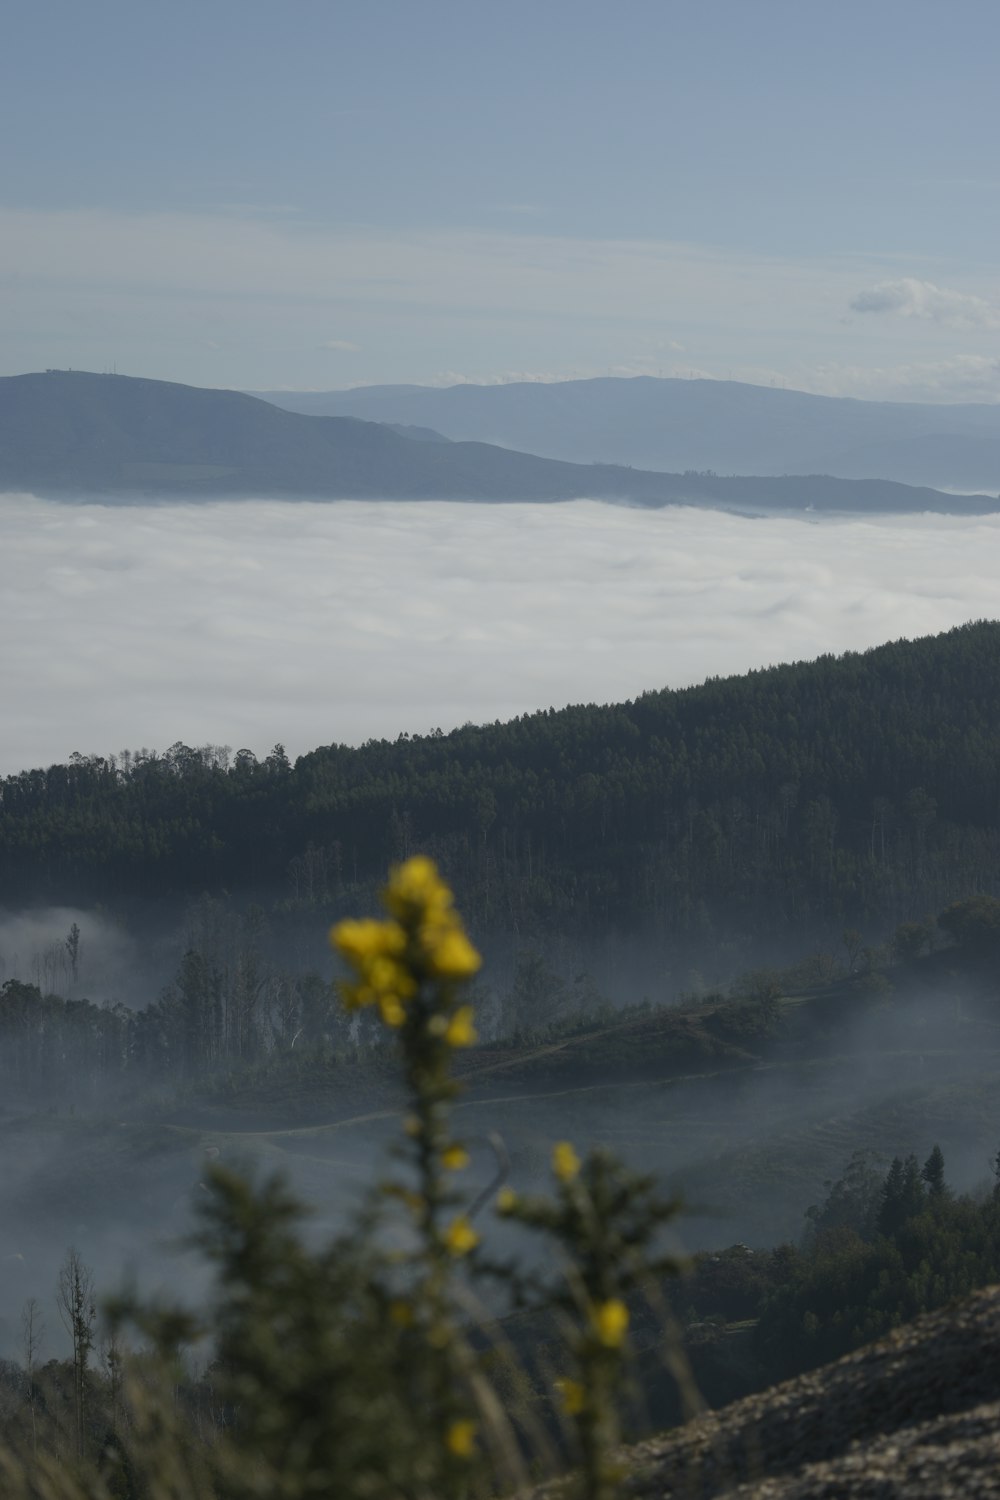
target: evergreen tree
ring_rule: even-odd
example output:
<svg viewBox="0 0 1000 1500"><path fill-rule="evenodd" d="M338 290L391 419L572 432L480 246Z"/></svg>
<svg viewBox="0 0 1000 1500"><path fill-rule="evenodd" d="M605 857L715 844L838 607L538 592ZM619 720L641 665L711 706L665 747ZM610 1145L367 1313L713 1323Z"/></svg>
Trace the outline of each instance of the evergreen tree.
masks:
<svg viewBox="0 0 1000 1500"><path fill-rule="evenodd" d="M945 1166L943 1154L939 1145L935 1144L932 1151L924 1165L921 1174L923 1181L926 1185L928 1195L932 1202L941 1200L948 1196L948 1190L945 1180Z"/></svg>
<svg viewBox="0 0 1000 1500"><path fill-rule="evenodd" d="M893 1158L883 1186L877 1224L879 1234L888 1238L893 1235L902 1222L901 1208L903 1189L903 1162L899 1156Z"/></svg>
<svg viewBox="0 0 1000 1500"><path fill-rule="evenodd" d="M923 1178L916 1157L911 1154L904 1161L897 1156L893 1159L882 1190L882 1200L878 1215L877 1226L880 1235L891 1239L906 1222L921 1213L926 1205L926 1198Z"/></svg>
<svg viewBox="0 0 1000 1500"><path fill-rule="evenodd" d="M926 1193L924 1181L916 1155L909 1154L903 1164L903 1180L902 1207L904 1223L920 1214L926 1206Z"/></svg>

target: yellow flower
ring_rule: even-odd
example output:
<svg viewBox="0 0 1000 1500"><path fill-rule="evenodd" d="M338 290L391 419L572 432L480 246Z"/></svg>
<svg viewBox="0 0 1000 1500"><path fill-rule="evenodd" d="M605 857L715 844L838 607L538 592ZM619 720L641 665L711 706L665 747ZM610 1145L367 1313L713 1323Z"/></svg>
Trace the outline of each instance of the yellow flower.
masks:
<svg viewBox="0 0 1000 1500"><path fill-rule="evenodd" d="M406 1328L412 1326L414 1319L412 1306L404 1299L394 1299L389 1303L388 1310L390 1319L397 1327Z"/></svg>
<svg viewBox="0 0 1000 1500"><path fill-rule="evenodd" d="M331 944L357 969L380 955L398 956L405 951L406 941L405 933L398 923L392 921L384 922L373 919L346 919L333 926L330 935Z"/></svg>
<svg viewBox="0 0 1000 1500"><path fill-rule="evenodd" d="M414 856L392 870L388 884L383 894L384 904L393 916L402 921L412 920L431 913L442 914L451 909L452 893L438 873L435 863L425 856Z"/></svg>
<svg viewBox="0 0 1000 1500"><path fill-rule="evenodd" d="M392 958L384 956L378 956L365 964L364 974L369 984L377 990L394 993L402 999L411 998L418 986L407 968Z"/></svg>
<svg viewBox="0 0 1000 1500"><path fill-rule="evenodd" d="M469 1152L463 1147L457 1144L448 1147L441 1153L441 1161L445 1169L456 1171L465 1168L469 1162Z"/></svg>
<svg viewBox="0 0 1000 1500"><path fill-rule="evenodd" d="M552 1154L552 1169L554 1174L559 1181L566 1184L574 1180L580 1171L581 1163L571 1143L563 1140L554 1146Z"/></svg>
<svg viewBox="0 0 1000 1500"><path fill-rule="evenodd" d="M446 1435L446 1444L450 1453L454 1456L464 1458L471 1457L475 1447L476 1425L474 1421L467 1419L454 1420L449 1426Z"/></svg>
<svg viewBox="0 0 1000 1500"><path fill-rule="evenodd" d="M610 1349L621 1348L629 1323L628 1309L620 1299L612 1298L600 1304L593 1310L592 1319L594 1330L600 1343Z"/></svg>
<svg viewBox="0 0 1000 1500"><path fill-rule="evenodd" d="M364 984L349 984L342 981L338 987L341 998L346 1010L353 1011L374 1003L378 996L370 987Z"/></svg>
<svg viewBox="0 0 1000 1500"><path fill-rule="evenodd" d="M396 996L388 994L378 996L378 1004L381 1017L384 1023L394 1029L402 1026L406 1018L405 1010Z"/></svg>
<svg viewBox="0 0 1000 1500"><path fill-rule="evenodd" d="M517 1201L517 1196L513 1189L508 1186L504 1186L498 1193L496 1201L496 1209L499 1214L504 1215L509 1213L516 1207Z"/></svg>
<svg viewBox="0 0 1000 1500"><path fill-rule="evenodd" d="M422 931L421 938L429 973L436 978L458 980L470 978L480 970L482 959L456 920L444 926L429 926Z"/></svg>
<svg viewBox="0 0 1000 1500"><path fill-rule="evenodd" d="M457 1257L463 1256L473 1249L479 1242L479 1236L465 1216L456 1217L445 1232L444 1241L446 1247L450 1254Z"/></svg>
<svg viewBox="0 0 1000 1500"><path fill-rule="evenodd" d="M477 1039L477 1035L473 1022L473 1007L468 1004L459 1008L450 1019L444 1034L445 1041L453 1048L463 1048L473 1045Z"/></svg>
<svg viewBox="0 0 1000 1500"><path fill-rule="evenodd" d="M582 1412L585 1402L585 1394L584 1389L580 1382L567 1378L557 1379L555 1383L562 1398L563 1409L567 1415L574 1416L578 1415Z"/></svg>

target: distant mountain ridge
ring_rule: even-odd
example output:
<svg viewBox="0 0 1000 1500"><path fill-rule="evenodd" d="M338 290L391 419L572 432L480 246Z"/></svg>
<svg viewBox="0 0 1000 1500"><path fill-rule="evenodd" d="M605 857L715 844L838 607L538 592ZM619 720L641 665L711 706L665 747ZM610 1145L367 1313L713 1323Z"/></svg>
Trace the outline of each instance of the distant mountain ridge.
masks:
<svg viewBox="0 0 1000 1500"><path fill-rule="evenodd" d="M494 443L566 461L632 464L638 468L675 471L711 469L739 475L825 474L843 478L880 478L914 485L1000 491L1000 405L890 403L824 396L730 381L611 377L550 383L522 382L488 386L464 384L441 389L416 386L374 386L322 393L256 392L286 410L315 415L353 416L377 421L428 425L453 439Z"/></svg>
<svg viewBox="0 0 1000 1500"><path fill-rule="evenodd" d="M619 466L568 463L479 442L453 441L418 423L416 432L352 416L311 416L290 412L246 394L115 375L52 371L0 379L0 489L77 498L235 497L474 500L548 502L584 498L652 505L685 504L748 509L833 510L860 512L937 512L979 514L1000 509L992 495L949 497L938 492L879 480L844 480L820 475L728 478L709 473L667 474Z"/></svg>

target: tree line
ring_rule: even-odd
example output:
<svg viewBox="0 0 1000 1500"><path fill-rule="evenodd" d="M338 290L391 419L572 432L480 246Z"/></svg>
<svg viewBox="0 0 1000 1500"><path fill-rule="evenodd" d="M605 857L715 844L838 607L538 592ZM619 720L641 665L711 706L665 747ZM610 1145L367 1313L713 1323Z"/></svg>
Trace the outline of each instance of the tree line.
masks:
<svg viewBox="0 0 1000 1500"><path fill-rule="evenodd" d="M337 982L312 969L292 970L275 960L265 913L253 905L242 911L226 900L203 897L186 913L187 940L173 978L151 1004L97 1003L73 992L86 973L80 928L74 921L64 942L46 946L63 961L39 966L68 992L16 978L0 982L0 1082L7 1098L83 1102L105 1097L108 1087L199 1083L217 1088L224 1077L243 1088L263 1071L319 1080L342 1060L357 1065L378 1057L380 1034L366 1014L347 1016L338 1001ZM759 968L737 973L726 991L688 994L668 1010L678 1028L662 1061L677 1073L700 1063L681 1048L680 1035L689 1011L704 1025L706 1006L743 1041L764 1041L779 1024L781 995L836 993L839 1005L876 1005L893 991L893 980L925 990L961 975L972 983L976 1007L991 1016L997 1009L995 974L1000 955L1000 898L979 895L952 903L935 917L902 923L884 944L865 944L856 928L842 931L841 954L819 949L786 968ZM566 1035L663 1008L644 999L623 1009L610 1003L585 970L566 975L542 951L528 944L517 955L508 985L478 981L474 988L480 1041L518 1049L558 1035Z"/></svg>
<svg viewBox="0 0 1000 1500"><path fill-rule="evenodd" d="M584 932L611 926L702 938L729 932L788 932L807 922L895 925L955 898L993 890L1000 851L1000 786L994 774L1000 743L1000 624L982 621L936 637L708 682L692 689L648 693L628 704L549 710L501 723L350 747L333 744L290 762L280 744L264 759L218 747L71 757L69 763L7 776L0 784L0 899L9 903L186 898L203 891L259 892L290 909L366 903L386 864L420 847L433 853L461 889L475 931Z"/></svg>
<svg viewBox="0 0 1000 1500"><path fill-rule="evenodd" d="M1000 1152L993 1161L995 1184L959 1194L948 1183L942 1149L935 1144L923 1164L915 1155L894 1158L886 1168L873 1150L856 1151L821 1203L808 1209L802 1243L755 1251L744 1245L695 1257L690 1278L669 1291L709 1395L723 1401L824 1364L970 1292L1000 1280Z"/></svg>

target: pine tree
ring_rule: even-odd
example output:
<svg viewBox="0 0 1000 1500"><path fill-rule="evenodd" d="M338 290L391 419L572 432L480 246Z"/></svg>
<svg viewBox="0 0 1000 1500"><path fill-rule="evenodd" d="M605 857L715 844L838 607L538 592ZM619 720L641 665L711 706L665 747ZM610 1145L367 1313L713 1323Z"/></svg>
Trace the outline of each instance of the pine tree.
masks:
<svg viewBox="0 0 1000 1500"><path fill-rule="evenodd" d="M897 1156L893 1159L883 1187L877 1225L878 1233L890 1239L910 1219L920 1214L926 1206L926 1197L924 1183L916 1157L912 1154L904 1161Z"/></svg>
<svg viewBox="0 0 1000 1500"><path fill-rule="evenodd" d="M924 1165L921 1174L923 1181L926 1185L929 1198L933 1201L940 1201L948 1196L948 1189L945 1180L945 1164L943 1154L939 1145L935 1144L932 1151Z"/></svg>
<svg viewBox="0 0 1000 1500"><path fill-rule="evenodd" d="M920 1214L926 1206L926 1192L923 1178L916 1155L910 1154L903 1163L902 1223Z"/></svg>
<svg viewBox="0 0 1000 1500"><path fill-rule="evenodd" d="M882 1199L879 1211L877 1225L879 1233L887 1238L893 1235L902 1222L903 1168L902 1159L898 1156L893 1158L882 1189Z"/></svg>

